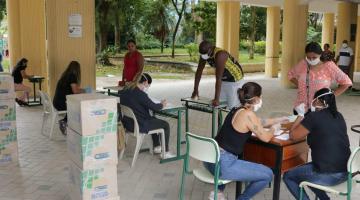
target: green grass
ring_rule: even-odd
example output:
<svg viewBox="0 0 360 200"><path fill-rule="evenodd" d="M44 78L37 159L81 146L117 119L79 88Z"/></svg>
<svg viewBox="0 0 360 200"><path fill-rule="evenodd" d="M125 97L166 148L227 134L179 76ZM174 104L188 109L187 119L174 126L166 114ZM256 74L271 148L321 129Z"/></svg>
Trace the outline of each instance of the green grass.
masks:
<svg viewBox="0 0 360 200"><path fill-rule="evenodd" d="M157 55L166 54L170 54L172 53L172 49L170 48L164 48L164 50L162 54L160 48L157 49L139 49L139 50L142 54L146 56L147 55ZM176 48L175 50L175 54L187 54L187 50L184 48ZM120 54L117 55L123 56L126 52L126 50L122 50Z"/></svg>
<svg viewBox="0 0 360 200"><path fill-rule="evenodd" d="M145 65L144 70L145 72L152 73L156 73L158 77L173 77L171 74L177 74L175 77L179 76L178 74L185 74L193 73L191 69L186 67L179 67L161 66ZM123 67L122 65L110 66L105 66L97 65L96 68L96 76L104 76L111 75L120 76L122 75ZM165 75L161 75L161 73L170 73ZM169 78L172 79L176 79L174 78ZM180 78L181 80L181 75Z"/></svg>

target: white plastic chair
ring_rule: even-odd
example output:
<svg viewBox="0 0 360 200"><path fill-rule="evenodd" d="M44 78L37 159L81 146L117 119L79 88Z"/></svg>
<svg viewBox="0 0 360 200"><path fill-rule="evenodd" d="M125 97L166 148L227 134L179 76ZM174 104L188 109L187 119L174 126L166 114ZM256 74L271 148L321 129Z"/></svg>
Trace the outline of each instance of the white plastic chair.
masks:
<svg viewBox="0 0 360 200"><path fill-rule="evenodd" d="M134 113L133 113L132 109L126 106L120 104L122 116L123 117L125 116L132 119L134 123L134 131L132 132L126 130L125 139L125 143L127 142L128 136L129 135L130 135L136 138L136 145L133 158L131 165L132 168L134 166L141 148L143 141L145 136L150 136L153 134L161 134L162 158L163 157L164 159L165 151L165 136L164 129L158 129L152 130L147 133L140 133L138 123ZM152 140L150 140L151 142L149 149L150 147L150 153L153 154ZM122 159L125 149L126 148L123 148L120 154L120 159Z"/></svg>
<svg viewBox="0 0 360 200"><path fill-rule="evenodd" d="M223 180L219 179L220 167L219 161L220 159L220 152L219 147L217 143L214 139L206 137L196 135L188 132L186 135L186 152L184 162L182 177L181 181L180 196L180 200L184 200L184 183L186 174L192 174L199 180L207 183L214 184L214 200L217 200L218 185L226 184L232 182L229 180ZM197 168L189 171L189 163L190 157L197 160L201 161L215 164L215 175L211 174L208 170L203 167Z"/></svg>
<svg viewBox="0 0 360 200"><path fill-rule="evenodd" d="M46 122L49 117L50 119L50 127L49 136L50 140L52 139L55 126L56 126L56 120L60 115L64 115L68 112L64 111L57 111L53 105L51 99L48 94L44 92L39 90L38 92L40 95L42 104L43 104L44 113L43 114L43 121L41 130L41 134L45 136L47 136L44 132L45 126L45 122Z"/></svg>
<svg viewBox="0 0 360 200"><path fill-rule="evenodd" d="M347 163L348 177L347 181L344 182L340 184L333 186L325 186L305 181L301 182L300 185L300 199L303 199L304 187L306 186L319 189L320 190L331 193L344 196L347 196L347 200L351 200L351 194L352 186L357 183L356 179L353 178L360 173L360 147L358 147L353 150L351 155L349 158Z"/></svg>

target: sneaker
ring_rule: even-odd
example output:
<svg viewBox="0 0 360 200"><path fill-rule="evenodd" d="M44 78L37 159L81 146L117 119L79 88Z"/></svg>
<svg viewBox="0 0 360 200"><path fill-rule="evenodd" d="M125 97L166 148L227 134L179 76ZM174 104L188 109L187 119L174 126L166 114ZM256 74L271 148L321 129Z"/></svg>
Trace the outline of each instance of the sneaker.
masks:
<svg viewBox="0 0 360 200"><path fill-rule="evenodd" d="M217 198L219 200L227 200L224 193L220 191L218 191ZM208 198L210 200L214 200L214 191L211 191Z"/></svg>
<svg viewBox="0 0 360 200"><path fill-rule="evenodd" d="M155 148L154 146L153 152L156 154L160 154L162 149L161 146L156 146Z"/></svg>
<svg viewBox="0 0 360 200"><path fill-rule="evenodd" d="M163 159L165 159L172 158L176 156L176 155L172 153L169 151L167 153L166 151L164 157L162 157L162 155L159 156Z"/></svg>

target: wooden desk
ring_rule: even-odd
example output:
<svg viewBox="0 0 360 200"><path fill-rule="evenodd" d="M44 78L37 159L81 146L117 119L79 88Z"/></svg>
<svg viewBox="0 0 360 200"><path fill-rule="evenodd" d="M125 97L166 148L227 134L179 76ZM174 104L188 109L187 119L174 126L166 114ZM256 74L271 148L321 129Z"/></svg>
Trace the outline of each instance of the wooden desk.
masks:
<svg viewBox="0 0 360 200"><path fill-rule="evenodd" d="M243 155L243 159L249 161L262 164L269 167L273 170L274 174L273 200L279 200L280 191L281 175L285 172L293 168L303 164L307 162L308 152L309 147L308 146L305 139L299 140L298 141L273 139L268 143L261 141L253 135L245 145ZM236 182L236 197L240 196L241 190L241 182Z"/></svg>

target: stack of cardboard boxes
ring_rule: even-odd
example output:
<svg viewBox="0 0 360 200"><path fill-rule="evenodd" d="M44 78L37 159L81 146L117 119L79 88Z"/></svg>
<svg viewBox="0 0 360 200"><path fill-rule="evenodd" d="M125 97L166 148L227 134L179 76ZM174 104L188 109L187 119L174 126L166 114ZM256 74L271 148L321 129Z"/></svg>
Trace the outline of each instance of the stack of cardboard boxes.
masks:
<svg viewBox="0 0 360 200"><path fill-rule="evenodd" d="M17 163L18 159L18 146L17 141L16 120L16 113L15 100L14 83L13 78L10 74L0 73L0 165L5 165L13 163Z"/></svg>
<svg viewBox="0 0 360 200"><path fill-rule="evenodd" d="M67 95L67 113L68 117L67 142L69 157L71 161L69 170L71 183L70 188L70 197L74 200L101 200L106 199L115 200L119 200L117 185L117 165L118 161L117 152L117 102L115 97L111 97L101 94L77 94L77 95Z"/></svg>

